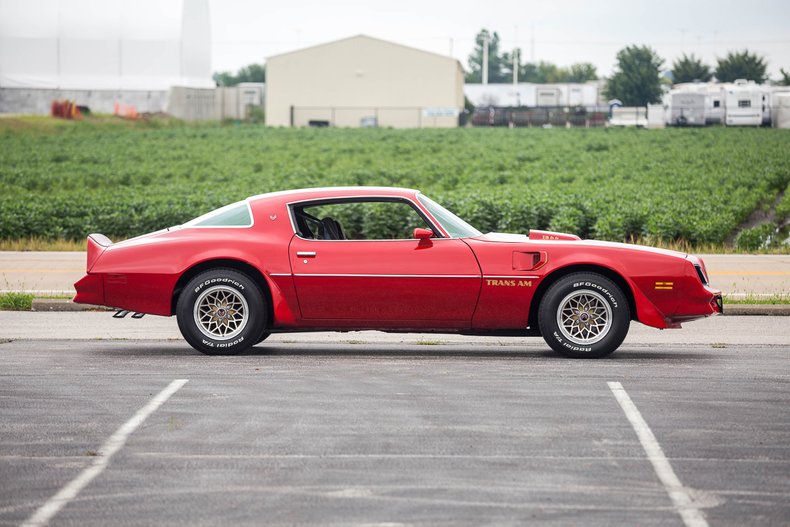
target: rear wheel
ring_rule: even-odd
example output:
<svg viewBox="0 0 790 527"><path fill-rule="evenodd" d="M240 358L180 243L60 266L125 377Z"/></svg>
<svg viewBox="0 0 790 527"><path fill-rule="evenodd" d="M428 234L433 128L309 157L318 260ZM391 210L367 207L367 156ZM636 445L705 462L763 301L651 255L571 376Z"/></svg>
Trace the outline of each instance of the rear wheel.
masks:
<svg viewBox="0 0 790 527"><path fill-rule="evenodd" d="M539 327L544 338L551 348L564 356L576 358L599 358L609 355L617 349L627 334L630 323L630 311L628 301L621 289L613 282L604 276L594 273L575 273L562 278L550 287L541 301L539 309Z"/></svg>
<svg viewBox="0 0 790 527"><path fill-rule="evenodd" d="M248 349L264 338L266 315L266 306L260 289L255 282L246 275L233 269L219 268L206 271L193 278L182 291L177 304L176 312L179 328L186 341L197 350L210 355L225 355L236 354Z"/></svg>

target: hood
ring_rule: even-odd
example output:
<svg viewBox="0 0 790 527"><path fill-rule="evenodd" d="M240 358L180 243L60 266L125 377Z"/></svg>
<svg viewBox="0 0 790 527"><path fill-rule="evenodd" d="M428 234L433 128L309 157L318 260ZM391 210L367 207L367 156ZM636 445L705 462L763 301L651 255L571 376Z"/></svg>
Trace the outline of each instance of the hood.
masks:
<svg viewBox="0 0 790 527"><path fill-rule="evenodd" d="M530 230L528 235L504 233L488 233L476 238L482 241L513 243L548 242L548 243L569 244L575 245L580 247L591 248L595 247L646 252L685 259L689 256L685 253L671 250L639 245L615 242L592 240L581 240L578 236L570 234L548 231Z"/></svg>
<svg viewBox="0 0 790 527"><path fill-rule="evenodd" d="M551 231L537 230L530 230L528 235L524 235L503 233L496 233L492 232L484 235L479 238L488 241L509 242L523 242L528 240L539 241L581 241L580 237L572 234L563 233Z"/></svg>

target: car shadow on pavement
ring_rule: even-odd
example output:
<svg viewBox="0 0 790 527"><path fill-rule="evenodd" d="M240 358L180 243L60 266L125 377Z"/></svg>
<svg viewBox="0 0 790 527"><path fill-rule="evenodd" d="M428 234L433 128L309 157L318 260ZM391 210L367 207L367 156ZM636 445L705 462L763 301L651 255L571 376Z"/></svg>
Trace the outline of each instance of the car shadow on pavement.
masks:
<svg viewBox="0 0 790 527"><path fill-rule="evenodd" d="M238 355L214 356L205 355L184 344L175 342L171 344L141 345L108 343L94 351L103 357L200 357L208 360L217 359L231 360L235 357L277 357L366 358L407 359L432 358L535 359L584 363L587 359L572 359L566 358L547 348L525 348L518 346L463 346L455 344L434 344L430 345L410 344L379 346L371 346L363 344L321 344L305 343L258 345ZM718 360L721 354L714 350L706 352L679 349L622 349L607 357L593 362L620 362L669 360L686 362L693 361L710 362Z"/></svg>

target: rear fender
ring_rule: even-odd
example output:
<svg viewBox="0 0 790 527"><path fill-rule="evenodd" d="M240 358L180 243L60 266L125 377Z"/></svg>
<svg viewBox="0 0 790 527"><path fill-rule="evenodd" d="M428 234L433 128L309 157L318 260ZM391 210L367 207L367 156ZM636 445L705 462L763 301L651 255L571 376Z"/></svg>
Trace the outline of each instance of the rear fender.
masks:
<svg viewBox="0 0 790 527"><path fill-rule="evenodd" d="M180 291L190 279L205 270L216 267L231 267L247 274L261 286L264 294L269 294L271 302L270 324L274 327L295 325L296 320L291 305L295 303L295 295L288 292L293 286L292 280L278 282L267 272L260 271L264 267L260 261L250 262L238 255L234 258L208 257L204 255L202 259L191 266L182 273L173 291L172 312L175 313L175 304Z"/></svg>

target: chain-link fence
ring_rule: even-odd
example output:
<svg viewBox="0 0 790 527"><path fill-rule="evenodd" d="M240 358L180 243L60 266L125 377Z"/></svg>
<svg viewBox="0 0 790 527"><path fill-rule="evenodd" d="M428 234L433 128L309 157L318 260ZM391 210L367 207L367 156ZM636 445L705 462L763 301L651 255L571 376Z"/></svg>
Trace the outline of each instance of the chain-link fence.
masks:
<svg viewBox="0 0 790 527"><path fill-rule="evenodd" d="M589 111L585 108L544 107L534 108L506 108L490 107L488 108L478 108L473 112L471 121L473 126L506 127L600 127L605 126L608 115L608 111Z"/></svg>

